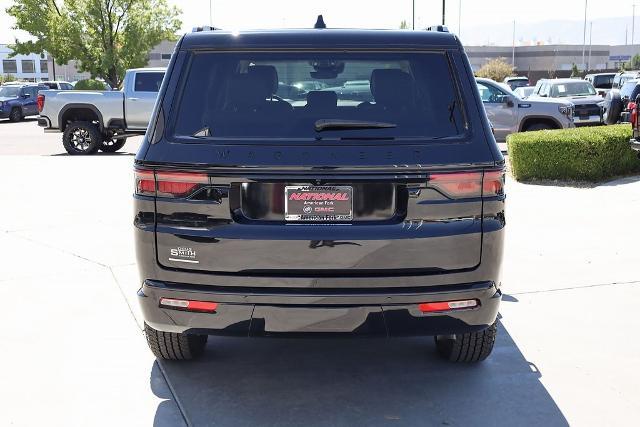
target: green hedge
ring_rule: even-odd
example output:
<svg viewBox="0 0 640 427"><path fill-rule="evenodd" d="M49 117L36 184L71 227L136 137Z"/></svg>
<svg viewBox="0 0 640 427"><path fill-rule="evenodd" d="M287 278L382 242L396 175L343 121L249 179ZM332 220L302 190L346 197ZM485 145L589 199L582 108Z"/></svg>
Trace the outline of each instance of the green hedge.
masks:
<svg viewBox="0 0 640 427"><path fill-rule="evenodd" d="M106 88L104 83L100 81L92 79L84 79L86 80L81 80L76 83L74 87L75 90L105 90Z"/></svg>
<svg viewBox="0 0 640 427"><path fill-rule="evenodd" d="M507 137L508 155L513 176L518 180L537 180L596 181L640 171L640 163L635 152L629 147L628 142L631 137L631 126L627 124L609 126L587 127L559 130L547 130L512 134Z"/></svg>

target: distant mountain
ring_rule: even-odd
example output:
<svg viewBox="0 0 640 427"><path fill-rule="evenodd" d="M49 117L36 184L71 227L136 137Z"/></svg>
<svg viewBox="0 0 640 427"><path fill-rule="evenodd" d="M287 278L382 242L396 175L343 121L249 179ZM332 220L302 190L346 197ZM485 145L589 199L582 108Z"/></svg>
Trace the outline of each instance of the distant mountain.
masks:
<svg viewBox="0 0 640 427"><path fill-rule="evenodd" d="M516 20L516 45L555 44L583 44L583 21L567 20L551 20L535 23L526 23L520 24ZM485 24L462 27L461 36L463 44L473 46L495 45L500 46L512 46L512 40L513 22L497 24ZM627 33L627 43L631 44L632 21L631 17L610 18L592 19L593 27L592 44L611 45L620 45L625 44L625 29ZM636 44L640 44L640 15L635 18L635 33L634 40ZM590 21L588 19L586 31L586 43L589 44Z"/></svg>

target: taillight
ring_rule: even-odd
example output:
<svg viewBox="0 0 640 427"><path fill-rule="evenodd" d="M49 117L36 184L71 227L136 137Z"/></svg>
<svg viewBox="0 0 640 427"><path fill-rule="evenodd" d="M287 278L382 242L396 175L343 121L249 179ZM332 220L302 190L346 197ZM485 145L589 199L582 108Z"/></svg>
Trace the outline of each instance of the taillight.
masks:
<svg viewBox="0 0 640 427"><path fill-rule="evenodd" d="M209 178L207 174L194 172L177 172L155 171L144 169L135 169L135 193L139 195L173 198L177 198L186 197L192 194L198 189L204 185L209 184Z"/></svg>
<svg viewBox="0 0 640 427"><path fill-rule="evenodd" d="M424 313L449 311L465 309L469 309L477 307L479 304L477 300L473 299L469 300L447 301L437 302L422 303L418 305L419 310Z"/></svg>
<svg viewBox="0 0 640 427"><path fill-rule="evenodd" d="M429 176L428 187L436 189L446 196L452 198L490 197L503 194L504 190L504 172L501 170L491 170L483 172L463 172L441 173L434 173Z"/></svg>
<svg viewBox="0 0 640 427"><path fill-rule="evenodd" d="M199 312L213 313L216 311L218 304L215 302L206 301L188 300L165 298L164 297L160 299L160 306L166 308L188 311Z"/></svg>
<svg viewBox="0 0 640 427"><path fill-rule="evenodd" d="M630 120L632 128L636 128L637 126L637 104L634 102L629 102L628 107L631 113L630 116Z"/></svg>
<svg viewBox="0 0 640 427"><path fill-rule="evenodd" d="M45 95L43 94L38 94L37 97L37 108L39 113L43 111L45 100Z"/></svg>

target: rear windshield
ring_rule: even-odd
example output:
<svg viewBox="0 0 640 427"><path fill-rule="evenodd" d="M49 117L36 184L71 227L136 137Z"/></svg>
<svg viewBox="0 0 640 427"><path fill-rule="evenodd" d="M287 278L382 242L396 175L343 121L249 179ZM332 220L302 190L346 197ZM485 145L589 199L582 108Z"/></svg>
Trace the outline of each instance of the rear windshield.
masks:
<svg viewBox="0 0 640 427"><path fill-rule="evenodd" d="M593 84L596 88L603 89L611 89L613 84L614 75L600 75L594 77Z"/></svg>
<svg viewBox="0 0 640 427"><path fill-rule="evenodd" d="M176 99L172 108L170 130L175 137L191 139L284 139L351 138L355 139L444 138L460 135L467 129L446 53L358 52L302 52L236 53L193 53L187 72L183 74L181 96Z"/></svg>

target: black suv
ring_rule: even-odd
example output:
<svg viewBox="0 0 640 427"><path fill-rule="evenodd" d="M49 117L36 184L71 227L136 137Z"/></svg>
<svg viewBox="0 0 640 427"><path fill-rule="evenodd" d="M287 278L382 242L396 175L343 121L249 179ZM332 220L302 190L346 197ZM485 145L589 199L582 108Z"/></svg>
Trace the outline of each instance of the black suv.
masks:
<svg viewBox="0 0 640 427"><path fill-rule="evenodd" d="M212 29L183 35L172 56L146 136L135 160L135 238L142 285L138 293L144 315L147 341L154 354L161 359L190 359L202 354L208 335L265 336L322 336L338 334L394 336L434 335L437 349L447 359L463 363L486 359L494 345L498 307L501 299L500 276L505 221L504 160L492 134L468 59L456 35L438 31L345 30L325 29L230 32ZM317 81L320 90L309 90L303 98L290 99L276 94L279 86L301 81ZM368 80L367 91L335 91L347 82Z"/></svg>

